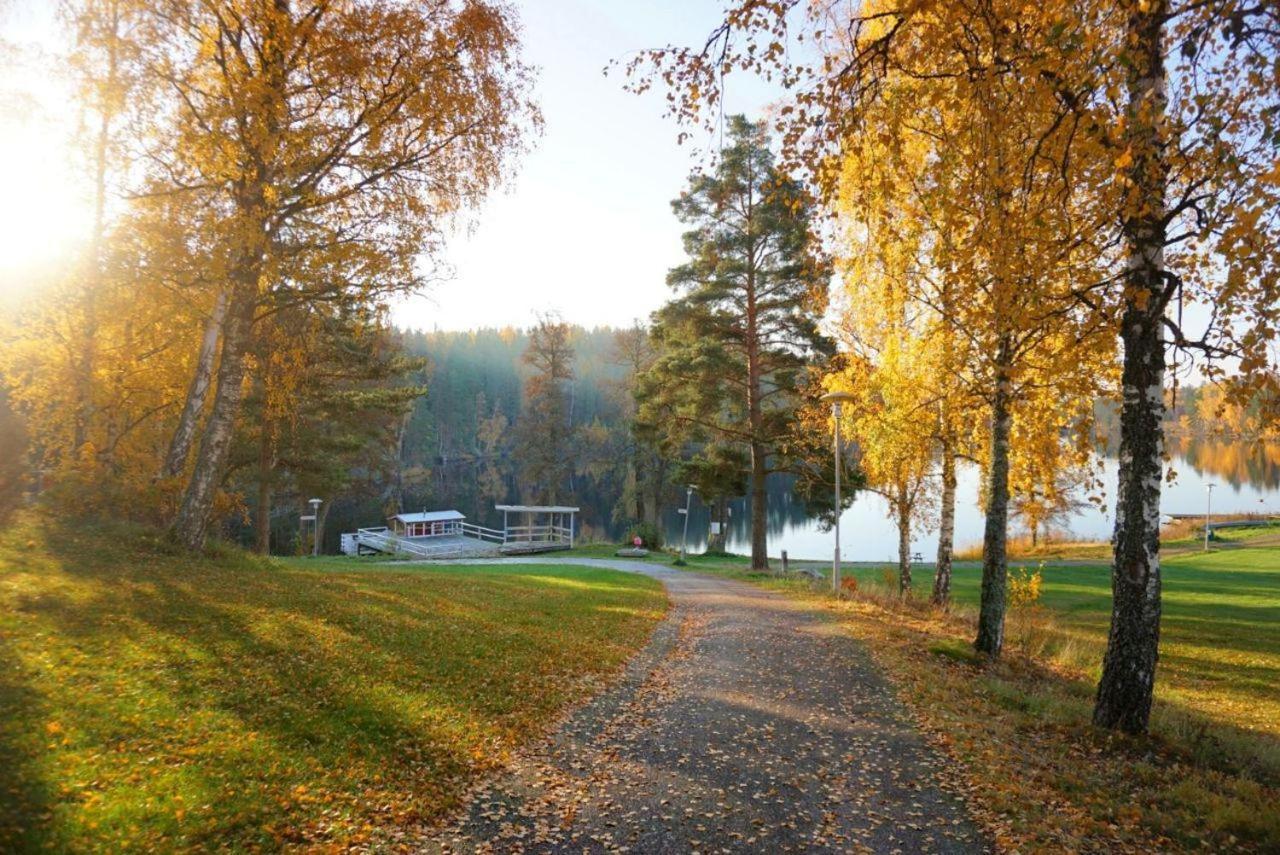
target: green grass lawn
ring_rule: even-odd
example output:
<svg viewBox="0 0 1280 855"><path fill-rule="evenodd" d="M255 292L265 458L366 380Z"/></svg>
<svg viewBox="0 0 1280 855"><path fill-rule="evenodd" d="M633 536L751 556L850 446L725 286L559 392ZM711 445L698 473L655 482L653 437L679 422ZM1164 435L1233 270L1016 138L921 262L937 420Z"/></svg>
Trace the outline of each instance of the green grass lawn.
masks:
<svg viewBox="0 0 1280 855"><path fill-rule="evenodd" d="M1227 726L1263 733L1280 740L1280 579L1280 548L1239 546L1206 553L1186 552L1163 559L1162 638L1158 695L1161 700L1191 709L1211 720ZM1013 561L1010 570L1042 571L1042 603L1062 637L1058 654L1097 676L1109 626L1111 601L1109 566L1094 563ZM958 562L953 569L953 596L960 606L977 606L982 569L976 562ZM746 558L708 558L690 557L690 569L708 569L749 577ZM856 576L861 586L880 584L887 565L860 564L843 568L846 576ZM926 596L932 586L932 566L915 567L916 592ZM1242 531L1235 535L1242 544L1253 542L1256 536ZM765 578L763 584L795 585Z"/></svg>
<svg viewBox="0 0 1280 855"><path fill-rule="evenodd" d="M1131 740L1091 727L1091 710L1110 618L1110 577L1107 565L1087 561L1013 562L1013 568L1041 569L1043 582L1039 606L1010 610L1004 660L988 664L973 654L974 609L979 597L980 565L962 561L954 569L955 610L944 615L921 604L932 586L932 566L915 568L915 599L905 603L897 598L894 567L862 564L844 568L859 580L859 596L838 603L828 595L828 582L751 573L746 557L690 557L689 568L736 577L826 606L849 634L862 638L930 733L957 761L993 834L1011 851L1280 851L1280 815L1275 811L1280 784L1280 550L1256 535L1245 535L1211 553L1185 551L1164 559L1162 642L1151 738Z"/></svg>
<svg viewBox="0 0 1280 855"><path fill-rule="evenodd" d="M372 567L364 561L266 561L229 550L195 559L171 549L157 535L124 526L82 529L58 527L29 516L0 534L0 850L123 851L223 848L237 850L323 843L349 845L449 809L476 776L502 763L517 746L546 729L566 706L587 696L642 644L667 607L660 585L645 577L577 567Z"/></svg>

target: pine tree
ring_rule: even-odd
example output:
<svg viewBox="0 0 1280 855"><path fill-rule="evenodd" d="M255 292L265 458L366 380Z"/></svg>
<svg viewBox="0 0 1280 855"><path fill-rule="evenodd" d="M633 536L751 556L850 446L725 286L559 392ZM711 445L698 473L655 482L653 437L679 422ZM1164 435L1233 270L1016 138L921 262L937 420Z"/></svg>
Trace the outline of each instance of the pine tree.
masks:
<svg viewBox="0 0 1280 855"><path fill-rule="evenodd" d="M530 332L528 346L521 359L533 372L525 383L523 406L517 426L517 454L527 489L535 501L555 504L575 470L576 456L572 407L575 356L569 326L554 315L544 315Z"/></svg>
<svg viewBox="0 0 1280 855"><path fill-rule="evenodd" d="M693 175L687 190L671 204L678 218L691 228L683 238L689 261L669 272L668 282L678 295L654 315L653 335L661 351L648 382L655 398L667 404L676 420L706 432L720 442L738 443L749 457L752 567L767 570L766 475L787 465L779 456L783 443L796 424L796 411L805 396L816 394L813 371L834 353L834 346L817 328L826 304L830 264L817 245L812 225L813 205L799 185L777 170L764 127L737 115L728 121L729 140L713 173Z"/></svg>

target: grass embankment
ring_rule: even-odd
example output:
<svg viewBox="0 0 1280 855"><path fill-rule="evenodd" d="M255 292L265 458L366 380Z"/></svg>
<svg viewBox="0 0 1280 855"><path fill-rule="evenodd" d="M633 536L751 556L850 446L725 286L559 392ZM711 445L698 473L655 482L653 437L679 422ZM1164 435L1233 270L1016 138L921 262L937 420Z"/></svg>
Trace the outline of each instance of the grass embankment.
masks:
<svg viewBox="0 0 1280 855"><path fill-rule="evenodd" d="M1212 534L1213 548L1229 548L1247 545L1280 546L1280 519L1269 515L1247 514L1217 516L1213 518L1215 529ZM1034 545L1028 537L1011 538L1008 549L1010 557L1023 560L1080 559L1094 561L1110 561L1113 547L1106 541L1042 540ZM1167 556L1203 550L1204 524L1202 519L1181 518L1164 526L1161 537L1162 551ZM956 559L980 560L982 555L981 543L968 545L956 551ZM1223 523L1257 523L1249 526L1222 526Z"/></svg>
<svg viewBox="0 0 1280 855"><path fill-rule="evenodd" d="M518 745L546 729L566 706L585 697L644 641L667 605L659 585L648 578L578 567L401 567L377 570L355 562L270 561L228 550L194 559L171 550L156 535L123 526L77 530L27 517L0 536L0 850L123 851L190 849L274 849L286 844L354 844L392 828L438 815L453 806L475 776L501 764Z"/></svg>
<svg viewBox="0 0 1280 855"><path fill-rule="evenodd" d="M1090 851L1280 850L1280 619L1280 549L1240 547L1209 553L1173 555L1164 562L1162 646L1151 738L1128 739L1093 728L1089 719L1110 617L1109 567L1101 564L1044 564L1040 603L1010 612L1006 658L992 665L981 661L971 651L981 568L965 563L954 568L955 607L949 615L936 612L920 599L900 600L884 579L884 566L846 569L860 580L857 597L836 603L821 584L749 573L745 559L690 557L690 569L735 576L828 606L851 634L865 640L925 729L956 759L988 823L1008 845L1022 849ZM915 585L924 597L932 584L932 568L917 567ZM1256 533L1233 530L1238 543L1258 542Z"/></svg>

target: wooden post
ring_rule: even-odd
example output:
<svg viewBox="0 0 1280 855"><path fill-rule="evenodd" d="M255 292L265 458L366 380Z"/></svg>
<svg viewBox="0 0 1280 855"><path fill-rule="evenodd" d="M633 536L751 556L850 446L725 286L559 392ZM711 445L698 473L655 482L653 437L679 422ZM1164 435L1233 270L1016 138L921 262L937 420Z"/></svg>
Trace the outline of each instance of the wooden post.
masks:
<svg viewBox="0 0 1280 855"><path fill-rule="evenodd" d="M786 550L782 550L781 554L782 570L782 575L789 575L789 569L788 554Z"/></svg>

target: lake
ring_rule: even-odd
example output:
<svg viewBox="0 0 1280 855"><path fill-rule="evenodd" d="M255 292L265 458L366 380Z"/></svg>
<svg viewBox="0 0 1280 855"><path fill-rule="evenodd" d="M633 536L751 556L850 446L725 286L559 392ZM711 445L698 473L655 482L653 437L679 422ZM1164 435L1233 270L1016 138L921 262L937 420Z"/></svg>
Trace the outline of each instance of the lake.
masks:
<svg viewBox="0 0 1280 855"><path fill-rule="evenodd" d="M1208 484L1213 483L1212 513L1280 513L1280 445L1266 444L1188 442L1176 447L1169 466L1175 479L1165 484L1161 509L1167 514L1204 514ZM795 502L781 482L769 485L769 555L776 557L785 549L792 558L829 560L832 555L834 535L805 513L802 503ZM896 561L897 534L883 498L864 490L841 516L842 558L853 561ZM1093 505L1072 516L1065 530L1054 531L1054 539L1108 540L1112 533L1116 459L1104 457L1102 479L1106 489L1101 506ZM979 502L980 473L975 465L963 465L958 474L955 542L957 548L981 544L984 517ZM749 553L749 511L744 499L732 503L728 547L730 552ZM695 496L689 524L689 550L703 550L710 521L709 510L700 504ZM913 532L912 549L932 561L937 549L936 529ZM673 508L664 513L664 531L669 545L679 546L683 517ZM1015 521L1010 533L1021 533Z"/></svg>

